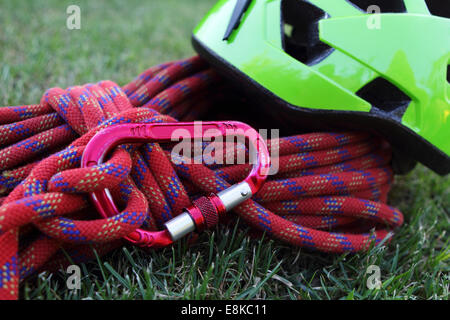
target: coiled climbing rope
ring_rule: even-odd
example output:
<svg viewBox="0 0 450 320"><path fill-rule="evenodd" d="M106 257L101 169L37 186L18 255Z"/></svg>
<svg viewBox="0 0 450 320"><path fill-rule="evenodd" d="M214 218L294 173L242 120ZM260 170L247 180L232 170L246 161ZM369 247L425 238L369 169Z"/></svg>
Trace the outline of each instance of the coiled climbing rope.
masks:
<svg viewBox="0 0 450 320"><path fill-rule="evenodd" d="M40 270L67 263L61 249L69 253L75 263L92 258L92 247L103 254L123 244L122 238L139 227L155 230L178 214L198 196L222 190L246 176L251 165L206 165L171 162L168 149L156 143L123 146L116 149L109 159L99 166L80 168L81 156L88 141L100 130L116 124L185 121L201 120L227 93L222 79L197 56L186 60L162 64L148 69L123 88L110 81L64 89L56 88L48 90L37 105L0 108L0 299L18 299L19 280ZM257 194L234 210L247 224L280 240L298 246L329 252L354 252L367 249L371 243L380 241L403 222L402 213L386 204L387 196L393 176L390 165L391 151L388 145L379 138L360 132L314 133L280 138L276 143L268 141L269 150L278 148L279 171L269 179ZM122 206L120 214L101 220L87 198L88 193L108 187Z"/></svg>

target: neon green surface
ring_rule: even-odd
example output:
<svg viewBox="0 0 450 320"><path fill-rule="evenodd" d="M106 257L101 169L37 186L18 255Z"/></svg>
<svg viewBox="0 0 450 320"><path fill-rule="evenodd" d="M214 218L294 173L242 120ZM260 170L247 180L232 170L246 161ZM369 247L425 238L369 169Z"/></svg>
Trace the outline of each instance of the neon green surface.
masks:
<svg viewBox="0 0 450 320"><path fill-rule="evenodd" d="M223 0L218 3L194 30L194 34L199 41L222 58L261 85L282 99L295 106L321 110L334 110L368 112L372 109L369 103L355 95L359 89L374 79L380 76L395 84L413 100L402 118L402 124L411 129L450 156L450 86L446 79L446 72L450 57L450 24L448 19L431 16L425 6L414 0L405 1L406 8L414 14L385 14L377 15L380 19L380 29L368 28L367 20L375 16L365 14L344 1L308 0L332 16L320 22L319 31L321 40L336 49L330 56L314 66L306 66L284 52L281 45L281 17L280 10L281 0L254 0L244 15L239 28L235 30L227 42L222 39L237 0Z"/></svg>
<svg viewBox="0 0 450 320"><path fill-rule="evenodd" d="M402 119L402 123L450 155L450 107L449 84L446 80L446 67L450 59L450 25L446 19L423 15L414 15L382 14L381 19L381 27L378 31L365 28L367 19L363 17L337 18L322 21L319 28L322 40L366 65L371 67L376 73L394 84L409 96L412 100ZM422 63L425 58L428 63ZM352 33L351 37L345 36Z"/></svg>

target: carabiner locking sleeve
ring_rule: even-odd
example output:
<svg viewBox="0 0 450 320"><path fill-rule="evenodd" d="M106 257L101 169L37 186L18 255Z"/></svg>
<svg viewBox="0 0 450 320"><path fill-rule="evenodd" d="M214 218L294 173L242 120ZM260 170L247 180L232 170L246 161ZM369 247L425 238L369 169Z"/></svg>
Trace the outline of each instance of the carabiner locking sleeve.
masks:
<svg viewBox="0 0 450 320"><path fill-rule="evenodd" d="M81 162L83 168L101 164L107 153L120 144L146 142L167 142L174 141L176 131L181 129L193 139L233 135L246 137L251 145L250 150L250 159L254 166L245 180L218 193L194 201L194 205L188 208L181 214L166 223L163 231L153 232L137 229L125 238L137 245L145 247L163 247L169 245L193 231L201 231L206 227L213 225L216 217L232 209L255 194L263 184L268 174L270 166L270 159L266 144L263 139L256 130L242 122L227 121L222 122L157 123L147 124L125 124L109 127L97 133L86 146ZM99 213L105 218L119 213L109 191L105 189L91 194L91 198Z"/></svg>

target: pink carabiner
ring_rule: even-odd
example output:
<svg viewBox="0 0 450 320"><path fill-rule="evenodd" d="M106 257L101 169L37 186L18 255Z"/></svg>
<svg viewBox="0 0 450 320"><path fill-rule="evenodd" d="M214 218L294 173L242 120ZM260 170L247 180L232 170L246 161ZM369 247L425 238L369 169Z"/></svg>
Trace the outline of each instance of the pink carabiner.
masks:
<svg viewBox="0 0 450 320"><path fill-rule="evenodd" d="M233 135L238 136L243 136L249 140L250 146L250 160L254 162L253 167L246 179L217 194L206 197L206 205L194 205L173 219L165 223L165 230L154 232L137 229L125 238L138 246L153 247L163 247L171 244L178 239L195 230L203 230L209 219L202 210L202 206L213 206L218 213L225 213L249 198L259 190L268 175L270 166L270 159L266 144L263 139L255 129L242 122L228 121L223 122L156 123L146 124L125 124L113 126L100 131L88 143L83 154L81 162L82 167L88 167L101 164L108 152L118 145L127 143L162 142L177 141L180 136L194 139ZM90 194L91 198L98 211L104 218L117 215L119 212L108 190L104 189Z"/></svg>

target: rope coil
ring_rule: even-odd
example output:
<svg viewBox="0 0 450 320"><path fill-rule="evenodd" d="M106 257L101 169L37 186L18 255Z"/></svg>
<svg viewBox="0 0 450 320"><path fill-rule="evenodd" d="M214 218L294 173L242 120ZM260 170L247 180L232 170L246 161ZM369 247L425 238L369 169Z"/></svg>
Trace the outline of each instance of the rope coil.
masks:
<svg viewBox="0 0 450 320"><path fill-rule="evenodd" d="M139 227L155 230L192 204L191 200L199 196L219 192L246 176L251 166L243 164L222 166L179 163L170 162L170 151L156 143L120 146L105 163L94 167L80 168L81 156L88 141L100 130L117 124L186 121L202 118L226 92L220 77L198 57L159 65L145 71L133 81L121 88L111 80L64 89L52 88L44 94L39 105L0 108L0 274L0 299L18 299L19 280L37 271L67 262L61 252L61 248L68 252L76 264L92 257L92 245L101 255L123 244L120 239ZM268 180L257 195L233 210L248 224L290 244L330 252L358 251L367 249L372 241L379 242L403 222L402 213L386 204L393 173L390 167L391 150L382 140L364 133L314 133L282 138L275 142L268 141L268 148L279 148L279 172ZM87 193L108 188L123 207L119 215L100 220L88 202Z"/></svg>

